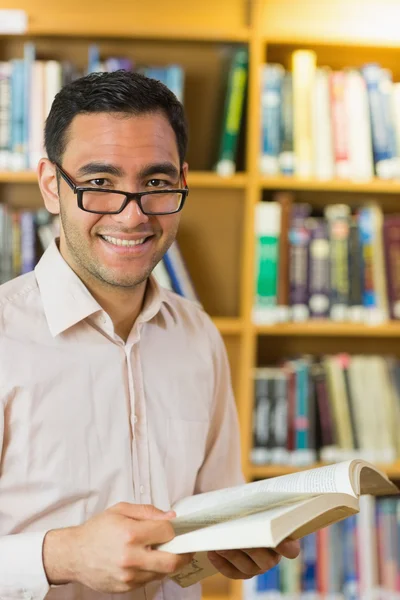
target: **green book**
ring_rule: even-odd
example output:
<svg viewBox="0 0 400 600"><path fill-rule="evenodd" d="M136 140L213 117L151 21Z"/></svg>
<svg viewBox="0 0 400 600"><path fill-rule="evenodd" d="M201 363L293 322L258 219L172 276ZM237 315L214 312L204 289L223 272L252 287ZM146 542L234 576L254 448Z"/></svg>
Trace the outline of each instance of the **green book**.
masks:
<svg viewBox="0 0 400 600"><path fill-rule="evenodd" d="M281 205L277 202L259 202L256 208L255 228L256 236L256 279L255 302L253 314L254 322L260 324L270 324L278 321L277 294L278 272L278 257L281 215Z"/></svg>
<svg viewBox="0 0 400 600"><path fill-rule="evenodd" d="M216 169L217 173L223 176L230 176L236 171L236 155L238 140L243 112L247 81L248 69L248 50L245 48L239 48L235 53L232 59L228 80L223 117L222 133Z"/></svg>

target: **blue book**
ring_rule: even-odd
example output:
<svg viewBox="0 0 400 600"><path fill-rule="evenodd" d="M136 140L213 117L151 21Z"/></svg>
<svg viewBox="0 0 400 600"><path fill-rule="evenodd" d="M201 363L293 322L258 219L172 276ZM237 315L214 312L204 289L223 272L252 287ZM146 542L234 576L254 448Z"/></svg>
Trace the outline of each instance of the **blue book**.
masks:
<svg viewBox="0 0 400 600"><path fill-rule="evenodd" d="M261 599L265 600L269 599L280 598L280 565L278 564L267 572L260 575L256 577L255 594L256 599Z"/></svg>
<svg viewBox="0 0 400 600"><path fill-rule="evenodd" d="M356 559L356 536L357 520L355 514L342 521L343 535L343 542L342 546L343 550L343 592L346 600L358 600L358 585Z"/></svg>
<svg viewBox="0 0 400 600"><path fill-rule="evenodd" d="M367 88L368 100L370 109L373 152L376 172L377 176L385 179L393 177L394 159L390 128L388 126L388 120L385 114L385 101L384 96L381 90L381 85L383 80L381 67L375 63L369 63L362 67L361 72L365 80Z"/></svg>
<svg viewBox="0 0 400 600"><path fill-rule="evenodd" d="M181 252L177 241L175 240L164 256L164 263L172 283L173 288L176 293L200 304L199 300Z"/></svg>
<svg viewBox="0 0 400 600"><path fill-rule="evenodd" d="M12 150L11 163L12 170L22 170L24 167L24 154L23 150L24 132L24 112L25 108L24 101L24 63L23 59L12 59L11 98L11 146Z"/></svg>
<svg viewBox="0 0 400 600"><path fill-rule="evenodd" d="M36 264L36 243L35 220L35 214L31 211L23 211L20 218L21 236L21 274L27 273L33 270Z"/></svg>
<svg viewBox="0 0 400 600"><path fill-rule="evenodd" d="M184 72L183 68L179 65L169 65L166 69L166 83L167 87L171 90L180 102L183 103L184 79Z"/></svg>
<svg viewBox="0 0 400 600"><path fill-rule="evenodd" d="M268 175L276 175L279 171L279 158L281 147L282 126L281 121L282 116L281 112L282 100L282 85L285 72L283 67L278 64L267 64L263 66L261 88L261 152L260 169L261 173Z"/></svg>
<svg viewBox="0 0 400 600"><path fill-rule="evenodd" d="M36 50L35 45L31 42L26 42L24 45L24 72L23 76L24 80L23 91L23 108L22 135L23 168L29 168L30 125L30 108L32 84L33 66L36 56Z"/></svg>
<svg viewBox="0 0 400 600"><path fill-rule="evenodd" d="M316 593L318 588L317 583L317 538L315 533L308 535L301 539L302 559L301 588L303 592Z"/></svg>

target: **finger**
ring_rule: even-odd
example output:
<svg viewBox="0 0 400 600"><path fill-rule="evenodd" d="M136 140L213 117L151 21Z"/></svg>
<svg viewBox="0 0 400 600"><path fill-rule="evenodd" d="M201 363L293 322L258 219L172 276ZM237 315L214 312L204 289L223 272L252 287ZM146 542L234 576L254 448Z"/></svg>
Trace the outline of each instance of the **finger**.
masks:
<svg viewBox="0 0 400 600"><path fill-rule="evenodd" d="M251 559L259 568L262 573L272 568L278 564L281 558L281 557L278 553L271 549L261 548L256 548L254 549L243 549L243 552L247 554Z"/></svg>
<svg viewBox="0 0 400 600"><path fill-rule="evenodd" d="M219 551L215 553L220 556L221 556L229 562L240 572L246 575L253 576L259 574L261 571L258 565L254 562L250 556L241 550L227 550L225 551Z"/></svg>
<svg viewBox="0 0 400 600"><path fill-rule="evenodd" d="M280 543L275 549L278 553L287 558L292 559L296 558L300 552L300 542L297 540L291 540L287 539Z"/></svg>
<svg viewBox="0 0 400 600"><path fill-rule="evenodd" d="M175 537L175 532L169 520L141 520L139 521L127 521L126 542L132 546L140 546L147 547L167 542L171 540Z"/></svg>
<svg viewBox="0 0 400 600"><path fill-rule="evenodd" d="M155 550L148 548L148 549L135 550L132 554L132 563L128 566L138 569L142 572L151 572L166 575L170 575L180 570L191 562L194 555L192 554L186 554L178 555L162 551Z"/></svg>
<svg viewBox="0 0 400 600"><path fill-rule="evenodd" d="M210 561L217 570L223 575L231 579L248 579L254 576L252 575L247 575L243 573L239 570L229 561L219 553L215 552L208 552L208 557Z"/></svg>
<svg viewBox="0 0 400 600"><path fill-rule="evenodd" d="M163 511L152 505L145 505L133 504L125 502L121 502L111 507L109 511L137 520L166 519L172 519L175 515L174 511Z"/></svg>

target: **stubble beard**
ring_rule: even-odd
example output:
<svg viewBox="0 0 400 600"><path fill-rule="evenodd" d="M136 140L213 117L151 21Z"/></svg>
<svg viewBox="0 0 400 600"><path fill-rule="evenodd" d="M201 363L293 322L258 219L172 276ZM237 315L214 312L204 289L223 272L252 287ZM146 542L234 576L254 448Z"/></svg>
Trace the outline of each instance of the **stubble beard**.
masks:
<svg viewBox="0 0 400 600"><path fill-rule="evenodd" d="M74 262L71 266L84 283L88 280L88 283L96 281L111 288L134 288L147 280L154 268L164 255L167 250L175 239L175 234L168 237L163 247L152 258L149 267L140 273L136 274L130 274L126 277L113 274L110 269L99 263L90 251L88 247L74 231L74 227L69 223L68 218L63 210L60 210L60 217L65 241L68 251Z"/></svg>

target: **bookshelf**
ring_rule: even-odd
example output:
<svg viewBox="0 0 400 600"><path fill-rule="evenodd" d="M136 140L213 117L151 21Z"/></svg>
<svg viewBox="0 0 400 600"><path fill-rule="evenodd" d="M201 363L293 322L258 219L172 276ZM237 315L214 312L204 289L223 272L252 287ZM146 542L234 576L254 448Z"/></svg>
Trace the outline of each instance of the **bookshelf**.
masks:
<svg viewBox="0 0 400 600"><path fill-rule="evenodd" d="M187 78L185 98L191 137L188 159L190 169L188 181L191 191L183 216L179 240L201 300L224 338L230 360L242 434L242 464L247 479L270 477L292 472L294 467L280 465L257 467L248 461L252 442L253 366L299 352L388 352L400 357L400 322L390 322L377 326L324 322L255 326L252 321L254 278L254 209L259 200L277 190L292 190L315 206L356 199L366 194L374 196L388 212L397 210L400 181L383 181L375 178L366 182L261 176L258 170L260 139L259 66L266 61L286 62L294 48L315 49L323 64L339 67L360 64L367 60L378 60L399 75L400 33L398 27L400 8L389 0L337 0L329 3L310 0L221 0L211 3L199 3L192 0L170 0L167 11L162 0L147 4L138 0L127 3L117 0L110 9L107 3L90 0L83 5L76 0L69 2L67 7L49 6L45 0L9 0L7 7L26 10L30 20L26 35L0 35L0 61L19 55L25 40L35 40L39 54L61 60L68 57L81 67L85 64L88 44L95 40L105 55L124 55L140 62L166 63L178 62L184 67ZM212 161L219 132L221 93L219 84L225 68L224 48L247 43L249 50L249 80L246 110L247 124L238 162L238 171L233 177L223 178L212 171ZM0 200L16 207L41 207L35 172L21 172L0 172ZM216 577L206 582L203 595L209 600L240 600L241 584ZM400 481L400 463L382 466L391 477Z"/></svg>

